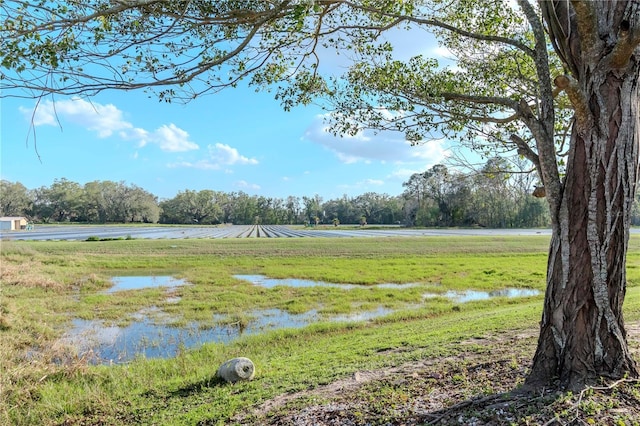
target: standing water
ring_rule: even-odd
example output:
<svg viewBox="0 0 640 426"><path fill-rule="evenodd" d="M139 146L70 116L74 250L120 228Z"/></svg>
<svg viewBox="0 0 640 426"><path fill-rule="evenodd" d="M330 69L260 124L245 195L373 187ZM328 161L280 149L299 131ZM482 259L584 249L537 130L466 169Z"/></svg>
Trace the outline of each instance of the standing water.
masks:
<svg viewBox="0 0 640 426"><path fill-rule="evenodd" d="M89 320L77 319L73 320L73 327L62 338L59 343L77 348L77 356L88 356L93 363L120 363L127 362L139 356L150 358L175 356L183 349L194 348L209 342L227 343L245 334L256 334L280 328L300 328L321 320L336 321L365 321L393 313L391 309L379 308L375 310L331 317L322 316L315 310L299 314L293 314L277 309L256 310L246 314L248 321L232 322L226 316L214 315L213 319L218 325L206 328L194 322L181 327L175 327L170 324L170 318L163 324L149 318L150 309L136 313L136 321L125 327L108 325L100 320ZM419 283L364 285L328 283L327 282L295 279L273 279L260 275L236 275L235 278L269 288L281 285L297 287L325 286L343 288L347 290L355 288L390 288L400 290L421 285ZM113 278L114 285L106 293L155 287L165 287L169 289L188 284L186 281L169 276L122 276ZM450 291L442 294L426 293L423 298L444 297L458 303L489 299L495 297L525 297L538 295L539 291L530 289L505 289L491 292L472 291L458 292Z"/></svg>

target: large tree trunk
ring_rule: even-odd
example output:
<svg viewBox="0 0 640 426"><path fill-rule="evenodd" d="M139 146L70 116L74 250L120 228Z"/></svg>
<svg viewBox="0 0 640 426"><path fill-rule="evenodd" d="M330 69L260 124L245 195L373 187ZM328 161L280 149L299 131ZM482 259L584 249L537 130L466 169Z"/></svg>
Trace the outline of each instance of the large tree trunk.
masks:
<svg viewBox="0 0 640 426"><path fill-rule="evenodd" d="M569 78L559 84L574 92L568 94L576 108L576 122L573 129L565 179L559 199L552 200L553 232L550 248L547 275L547 288L537 350L527 384L536 387L552 385L567 389L580 389L602 377L617 379L627 375L638 377L638 369L628 350L622 308L626 287L626 258L629 235L630 217L638 174L638 145L640 141L638 77L639 72L638 59L631 54L628 64L616 64L611 61L610 48L603 43L599 58L588 64L580 63L584 56L575 60L579 67L579 79Z"/></svg>

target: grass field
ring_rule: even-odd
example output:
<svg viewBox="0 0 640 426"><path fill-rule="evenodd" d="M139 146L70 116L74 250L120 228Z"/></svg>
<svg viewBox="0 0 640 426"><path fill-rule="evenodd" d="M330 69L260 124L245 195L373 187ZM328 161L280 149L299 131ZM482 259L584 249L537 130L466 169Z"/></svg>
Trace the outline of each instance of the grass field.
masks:
<svg viewBox="0 0 640 426"><path fill-rule="evenodd" d="M0 312L0 424L14 425L51 424L233 424L248 411L277 396L317 388L352 376L358 372L389 368L420 360L443 359L473 349L468 340L497 335L516 335L534 329L541 313L542 296L519 299L502 298L459 304L442 297L423 298L425 292L443 293L449 290L495 290L507 288L529 288L543 290L548 237L499 237L221 240L132 240L92 242L2 242ZM382 306L394 312L369 322L320 322L301 329L284 329L240 338L228 344L210 343L197 350L183 350L173 359L138 359L124 365L90 365L85 357L74 357L73 348L60 346L59 339L74 318L97 319L120 325L131 322L137 312L151 308L170 316L175 327L196 321L204 328L212 326L220 314L236 320L251 321L250 312L261 309L279 309L293 314L316 310L325 315L370 311ZM168 301L164 291L154 288L107 294L102 291L111 286L111 277L120 275L173 275L192 283L173 290L180 301ZM350 291L329 287L290 288L286 287L265 288L232 278L236 274L261 274L275 278L299 278L360 285ZM628 261L629 288L625 309L628 320L640 320L640 237L631 237ZM255 380L230 386L215 379L216 368L227 359L244 355L254 360L258 370ZM399 289L373 287L380 283L420 283L414 287ZM386 390L377 387L372 395L381 396ZM486 392L498 391L487 384Z"/></svg>

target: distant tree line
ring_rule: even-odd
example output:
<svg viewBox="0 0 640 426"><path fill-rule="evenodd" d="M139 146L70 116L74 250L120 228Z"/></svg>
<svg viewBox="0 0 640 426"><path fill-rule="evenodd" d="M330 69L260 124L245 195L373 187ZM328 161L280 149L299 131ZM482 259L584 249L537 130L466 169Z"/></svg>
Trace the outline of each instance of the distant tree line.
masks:
<svg viewBox="0 0 640 426"><path fill-rule="evenodd" d="M467 174L451 171L445 165L437 165L423 173L414 174L402 185L406 188L403 196L406 201L405 210L414 225L421 226L462 226L477 225L495 228L522 227L537 227L549 225L548 208L542 199L532 196L534 189L533 175L525 172L513 172L509 163L503 158L496 157L488 161L480 171Z"/></svg>
<svg viewBox="0 0 640 426"><path fill-rule="evenodd" d="M87 183L83 186L63 178L55 180L51 186L29 190L19 182L14 183L4 180L0 181L0 215L5 216L25 216L33 221L46 223L53 222L116 223L144 222L153 223L158 222L160 217L160 209L157 197L136 185L128 185L123 182L101 181L95 181Z"/></svg>
<svg viewBox="0 0 640 426"><path fill-rule="evenodd" d="M318 195L310 196L278 198L247 194L241 191L229 193L207 189L198 191L188 189L180 192L174 198L163 200L136 185L110 181L94 181L81 185L63 178L55 180L52 186L28 189L19 182L0 181L0 216L24 216L36 222L204 224L234 223L239 224L398 224L409 226L484 226L494 228L547 226L549 222L548 211L543 200L533 196L532 174L512 172L506 160L497 158L488 161L480 171L467 173L451 170L443 165L437 165L424 172L414 174L403 184L404 192L396 196L368 192L355 197L344 196L325 201ZM640 208L636 208L632 223L640 225Z"/></svg>

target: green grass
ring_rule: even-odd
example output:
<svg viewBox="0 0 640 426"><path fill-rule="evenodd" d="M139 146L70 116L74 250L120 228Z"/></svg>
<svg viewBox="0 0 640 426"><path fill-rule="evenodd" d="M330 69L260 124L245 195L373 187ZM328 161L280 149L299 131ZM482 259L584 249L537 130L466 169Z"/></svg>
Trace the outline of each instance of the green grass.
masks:
<svg viewBox="0 0 640 426"><path fill-rule="evenodd" d="M59 291L77 292L80 302L73 308L81 318L98 318L122 321L138 310L139 306L158 306L182 317L181 321L206 320L212 311L220 314L257 309L278 308L293 314L319 308L323 312L347 312L380 306L396 310L408 304L421 303L423 293L459 289L490 290L511 287L525 287L543 289L547 238L534 236L527 244L514 239L496 238L475 238L328 239L222 240L58 242L10 243L3 246L3 256L9 263L34 265L33 272L40 271L47 277L54 278ZM175 274L195 285L178 288L176 296L182 297L178 304L167 303L163 291L147 290L109 295L97 295L96 291L109 287L109 278L115 275L162 275ZM269 290L234 279L233 274L265 274L274 278L300 278L338 283L362 284L362 289L346 290L331 288L280 288ZM379 283L423 283L421 287L397 291L367 287Z"/></svg>
<svg viewBox="0 0 640 426"><path fill-rule="evenodd" d="M422 293L461 289L493 290L512 286L543 289L548 237L458 237L446 238L203 240L131 240L88 242L2 242L0 312L0 424L143 424L223 424L240 412L276 395L316 387L364 370L400 364L404 362L456 354L462 341L501 332L534 328L541 314L542 296L520 300L499 299L458 305L442 298L422 300ZM100 319L125 325L137 311L154 306L171 315L179 325L195 320L212 325L214 314L228 314L233 321L248 321L253 310L276 308L298 314L315 308L326 314L349 313L386 307L397 311L369 323L320 323L301 329L278 330L256 336L246 336L226 345L211 343L197 350L184 351L172 359L141 359L119 366L91 366L80 358L61 365L52 362L62 349L53 344L73 318ZM163 289L147 289L110 294L100 293L110 286L109 277L116 275L175 275L192 283L174 290L181 298L178 303L168 303ZM320 287L264 289L232 278L232 274L255 273L277 278L299 278L363 285L353 290ZM222 361L237 356L248 356L257 364L257 377L253 381L232 386L219 383L213 375ZM631 240L628 262L629 288L625 308L628 320L640 319L640 238ZM401 290L371 288L371 283L423 283L418 287Z"/></svg>

